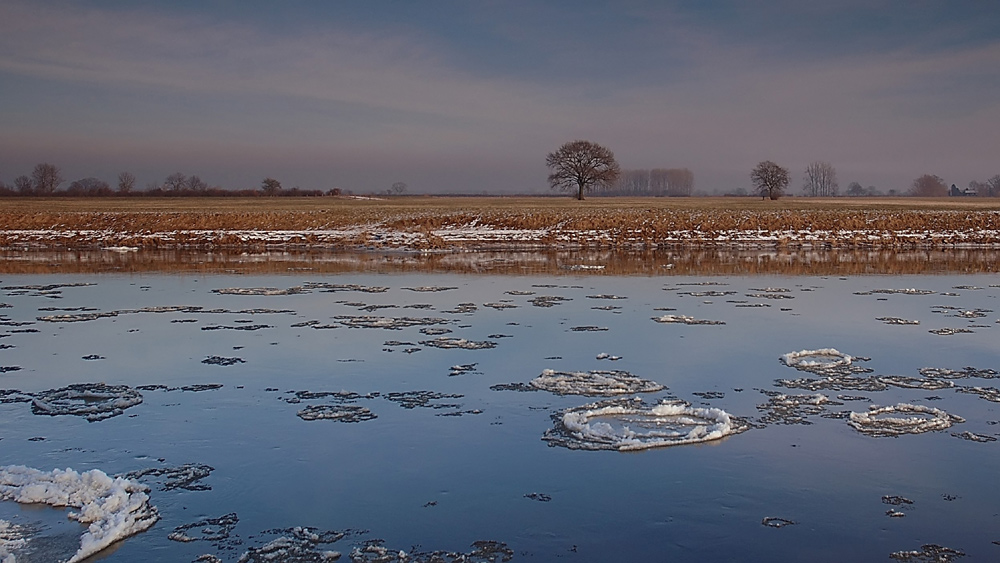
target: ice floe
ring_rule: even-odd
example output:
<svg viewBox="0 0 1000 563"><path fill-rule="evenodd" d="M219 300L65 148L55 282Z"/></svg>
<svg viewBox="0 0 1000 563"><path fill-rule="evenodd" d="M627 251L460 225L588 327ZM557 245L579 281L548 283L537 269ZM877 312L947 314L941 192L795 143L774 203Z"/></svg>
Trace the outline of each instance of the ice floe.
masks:
<svg viewBox="0 0 1000 563"><path fill-rule="evenodd" d="M209 365L230 366L246 362L242 358L236 357L208 356L200 362Z"/></svg>
<svg viewBox="0 0 1000 563"><path fill-rule="evenodd" d="M1000 403L1000 390L994 387L966 386L958 386L955 391L968 394L974 394L985 400L992 402Z"/></svg>
<svg viewBox="0 0 1000 563"><path fill-rule="evenodd" d="M171 540L185 543L199 541L219 542L230 538L233 530L240 520L236 513L229 513L217 518L206 518L190 523L178 526L166 537Z"/></svg>
<svg viewBox="0 0 1000 563"><path fill-rule="evenodd" d="M368 408L357 405L333 404L327 404L325 405L309 405L297 412L297 416L306 421L323 420L334 420L342 422L352 423L376 419L377 415L371 412Z"/></svg>
<svg viewBox="0 0 1000 563"><path fill-rule="evenodd" d="M930 330L927 332L934 334L943 336L947 336L959 334L965 334L974 333L974 331L969 329L963 328L955 328L945 327L943 328Z"/></svg>
<svg viewBox="0 0 1000 563"><path fill-rule="evenodd" d="M153 481L158 484L160 490L167 491L178 489L193 491L211 491L211 485L200 482L214 472L214 467L204 464L187 463L177 467L156 467L132 471L119 476L123 478L137 481L149 477L157 478Z"/></svg>
<svg viewBox="0 0 1000 563"><path fill-rule="evenodd" d="M849 425L858 431L869 436L878 437L892 437L908 434L916 434L947 429L956 423L964 422L963 418L932 407L903 403L892 406L871 406L867 412L850 412Z"/></svg>
<svg viewBox="0 0 1000 563"><path fill-rule="evenodd" d="M888 556L892 559L905 562L932 563L946 563L965 556L963 551L950 548L934 544L924 544L919 551L914 550L893 552Z"/></svg>
<svg viewBox="0 0 1000 563"><path fill-rule="evenodd" d="M795 352L789 352L780 357L780 360L784 365L805 371L824 370L841 366L847 366L852 364L853 360L852 356L843 353L833 348L825 348L813 350L803 350Z"/></svg>
<svg viewBox="0 0 1000 563"><path fill-rule="evenodd" d="M46 504L56 507L71 507L79 510L66 515L71 519L89 525L87 531L81 535L79 550L65 563L76 563L104 550L111 545L150 528L159 518L156 508L149 503L147 488L134 480L110 477L102 471L95 469L81 473L70 469L57 469L48 472L19 465L0 466L0 498L26 504Z"/></svg>
<svg viewBox="0 0 1000 563"><path fill-rule="evenodd" d="M626 371L616 370L595 370L587 372L569 372L547 369L528 383L535 388L562 395L607 396L613 396L646 392L657 392L666 388L662 385L653 381L640 378Z"/></svg>
<svg viewBox="0 0 1000 563"><path fill-rule="evenodd" d="M777 517L766 517L762 519L761 524L766 527L775 528L780 528L788 526L798 524L795 521L783 518Z"/></svg>
<svg viewBox="0 0 1000 563"><path fill-rule="evenodd" d="M951 388L956 385L951 381L940 379L930 379L918 378L896 375L884 375L878 376L878 380L890 385L902 388L913 389L936 390Z"/></svg>
<svg viewBox="0 0 1000 563"><path fill-rule="evenodd" d="M31 536L38 531L29 526L14 523L0 519L0 563L16 563L15 552L25 547L28 543Z"/></svg>
<svg viewBox="0 0 1000 563"><path fill-rule="evenodd" d="M368 540L364 545L353 548L349 555L352 563L494 563L510 561L515 553L503 542L482 540L473 542L471 551L465 553L445 551L421 552L415 548L408 552L403 550L389 549L384 546L382 540ZM300 561L313 561L303 559Z"/></svg>
<svg viewBox="0 0 1000 563"><path fill-rule="evenodd" d="M652 317L651 319L659 323L671 323L691 325L726 325L725 321L697 319L693 317L684 315L675 315L670 314L657 317Z"/></svg>
<svg viewBox="0 0 1000 563"><path fill-rule="evenodd" d="M571 449L628 451L709 442L746 430L746 426L736 420L723 410L714 408L695 408L683 403L663 403L649 407L637 398L620 398L588 404L563 410L553 415L555 425L544 434L543 439L551 445L566 447Z"/></svg>
<svg viewBox="0 0 1000 563"><path fill-rule="evenodd" d="M562 302L571 300L573 299L559 296L537 296L529 300L529 303L536 307L549 308L554 306Z"/></svg>
<svg viewBox="0 0 1000 563"><path fill-rule="evenodd" d="M401 289L416 292L441 292L458 289L458 287L432 286L420 286L416 287L405 287Z"/></svg>
<svg viewBox="0 0 1000 563"><path fill-rule="evenodd" d="M229 288L213 289L212 292L217 294L224 295L266 296L275 296L301 294L308 292L305 288L298 286L284 289L266 287L252 288Z"/></svg>
<svg viewBox="0 0 1000 563"><path fill-rule="evenodd" d="M512 303L502 302L492 302L488 303L484 303L483 306L497 310L504 310L509 309L518 308L518 306Z"/></svg>
<svg viewBox="0 0 1000 563"><path fill-rule="evenodd" d="M855 292L856 295L887 294L916 295L932 295L936 292L929 290L910 288L903 288L901 289L876 289L865 292Z"/></svg>
<svg viewBox="0 0 1000 563"><path fill-rule="evenodd" d="M66 387L28 394L32 404L31 408L34 414L54 416L63 415L72 415L85 417L90 422L103 420L123 414L124 410L142 403L142 395L133 388L123 385L109 385L102 383L83 383L70 385Z"/></svg>
<svg viewBox="0 0 1000 563"><path fill-rule="evenodd" d="M453 365L450 369L449 376L456 376L468 374L481 374L481 372L476 371L477 363L472 363L470 364L465 364Z"/></svg>
<svg viewBox="0 0 1000 563"><path fill-rule="evenodd" d="M315 528L301 527L295 527L281 530L271 530L265 533L280 535L275 539L270 541L262 546L250 548L238 558L238 563L318 563L334 561L342 557L340 552L327 549L323 546L337 542L345 537L345 533L336 531L321 531Z"/></svg>
<svg viewBox="0 0 1000 563"><path fill-rule="evenodd" d="M894 325L919 325L921 321L917 320L908 320L903 318L895 317L879 317L875 319L881 321L885 324Z"/></svg>
<svg viewBox="0 0 1000 563"><path fill-rule="evenodd" d="M896 495L885 495L880 498L884 504L895 506L912 505L913 501L904 497Z"/></svg>
<svg viewBox="0 0 1000 563"><path fill-rule="evenodd" d="M404 328L415 326L428 326L446 324L450 321L441 318L423 317L393 317L367 316L351 316L341 315L333 317L337 322L342 325L349 328L370 328L392 330L401 330Z"/></svg>
<svg viewBox="0 0 1000 563"><path fill-rule="evenodd" d="M243 324L238 326L218 325L203 326L200 330L205 331L224 330L253 331L273 328L272 326L264 324Z"/></svg>
<svg viewBox="0 0 1000 563"><path fill-rule="evenodd" d="M497 343L492 341L473 341L465 339L452 337L440 337L432 340L420 341L420 344L431 347L446 349L458 349L475 350L496 348Z"/></svg>
<svg viewBox="0 0 1000 563"><path fill-rule="evenodd" d="M370 286L355 284L334 284L322 282L304 282L303 287L310 290L316 289L322 292L338 292L351 291L367 293L384 293L388 291L389 287L377 286Z"/></svg>
<svg viewBox="0 0 1000 563"><path fill-rule="evenodd" d="M950 434L955 437L969 441L977 442L981 443L996 442L997 438L993 436L975 433L970 431L959 432Z"/></svg>
<svg viewBox="0 0 1000 563"><path fill-rule="evenodd" d="M813 423L807 417L826 413L828 405L843 405L820 393L808 395L803 394L795 395L789 395L776 392L765 392L769 397L768 402L758 405L757 409L764 413L759 420L762 425L775 424L789 425L796 424L808 425Z"/></svg>

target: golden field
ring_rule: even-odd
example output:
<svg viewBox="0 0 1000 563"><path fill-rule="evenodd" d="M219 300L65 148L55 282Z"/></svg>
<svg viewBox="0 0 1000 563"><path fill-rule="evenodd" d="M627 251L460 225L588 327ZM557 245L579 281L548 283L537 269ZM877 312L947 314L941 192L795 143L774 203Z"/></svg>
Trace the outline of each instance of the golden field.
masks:
<svg viewBox="0 0 1000 563"><path fill-rule="evenodd" d="M1000 247L1000 198L837 198L833 199L785 198L775 201L748 198L591 198L584 201L551 197L436 197L406 196L371 199L343 197L289 198L7 198L0 200L0 248L89 249L106 247L231 249L298 248L445 250L452 249L564 249L579 248L644 249L723 246L847 248L893 248Z"/></svg>

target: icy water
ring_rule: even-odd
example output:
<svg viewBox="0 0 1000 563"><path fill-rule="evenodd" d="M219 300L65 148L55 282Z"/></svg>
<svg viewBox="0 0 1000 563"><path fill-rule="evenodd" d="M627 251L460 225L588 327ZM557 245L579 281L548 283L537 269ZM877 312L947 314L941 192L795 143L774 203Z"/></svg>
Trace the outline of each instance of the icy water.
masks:
<svg viewBox="0 0 1000 563"><path fill-rule="evenodd" d="M1000 454L999 371L1000 279L995 274L886 276L595 276L585 271L560 275L391 274L179 275L0 275L0 466L101 471L145 483L159 521L92 558L101 561L328 561L507 561L908 561L1000 559ZM70 509L0 501L0 544L19 561L66 561L78 550L85 527L67 518Z"/></svg>

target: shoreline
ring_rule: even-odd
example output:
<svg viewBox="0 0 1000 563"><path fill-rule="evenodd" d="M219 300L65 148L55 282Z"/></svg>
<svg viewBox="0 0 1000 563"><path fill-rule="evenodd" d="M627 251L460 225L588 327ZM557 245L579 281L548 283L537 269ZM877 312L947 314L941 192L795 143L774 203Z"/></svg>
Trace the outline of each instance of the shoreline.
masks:
<svg viewBox="0 0 1000 563"><path fill-rule="evenodd" d="M887 198L878 200L789 198L775 202L744 198L594 198L580 202L559 198L467 198L405 197L380 200L326 197L322 198L176 199L128 199L16 198L0 202L0 247L7 250L186 249L240 251L287 249L437 251L529 251L603 249L636 251L696 248L727 249L916 249L967 248L1000 249L1000 198L955 198L941 199Z"/></svg>

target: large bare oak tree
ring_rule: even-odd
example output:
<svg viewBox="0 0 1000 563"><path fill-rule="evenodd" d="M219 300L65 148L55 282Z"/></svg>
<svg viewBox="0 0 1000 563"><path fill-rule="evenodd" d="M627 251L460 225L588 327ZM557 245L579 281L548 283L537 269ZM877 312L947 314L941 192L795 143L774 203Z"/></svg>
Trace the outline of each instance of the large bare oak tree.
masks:
<svg viewBox="0 0 1000 563"><path fill-rule="evenodd" d="M788 170L771 161L761 161L753 170L751 174L751 178L755 189L762 197L766 197L775 200L781 196L789 183L789 174Z"/></svg>
<svg viewBox="0 0 1000 563"><path fill-rule="evenodd" d="M551 188L564 191L577 190L577 200L584 200L584 192L599 186L607 186L613 184L619 176L621 171L612 151L598 144L583 140L576 140L563 145L556 151L547 155L546 164L553 172L547 177Z"/></svg>

